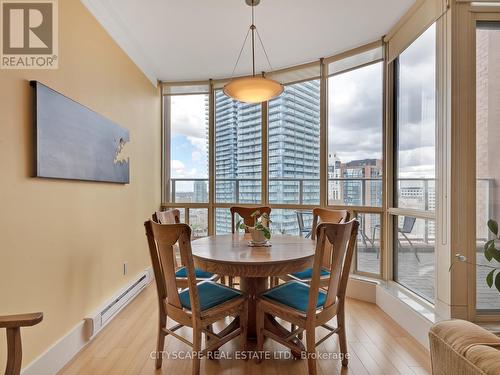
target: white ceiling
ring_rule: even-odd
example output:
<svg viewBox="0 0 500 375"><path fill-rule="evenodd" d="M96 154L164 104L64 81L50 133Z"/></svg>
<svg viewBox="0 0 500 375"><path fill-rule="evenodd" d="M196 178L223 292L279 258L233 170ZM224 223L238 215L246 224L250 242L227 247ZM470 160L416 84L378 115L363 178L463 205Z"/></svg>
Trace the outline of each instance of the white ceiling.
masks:
<svg viewBox="0 0 500 375"><path fill-rule="evenodd" d="M153 83L157 80L172 81L215 79L230 76L250 23L250 7L242 0L81 0L108 32L148 77ZM292 66L335 54L376 40L385 35L415 0L261 0L261 4L255 8L257 26L274 69ZM235 75L247 74L251 72L249 45L248 41ZM259 47L257 55L257 70L270 70Z"/></svg>

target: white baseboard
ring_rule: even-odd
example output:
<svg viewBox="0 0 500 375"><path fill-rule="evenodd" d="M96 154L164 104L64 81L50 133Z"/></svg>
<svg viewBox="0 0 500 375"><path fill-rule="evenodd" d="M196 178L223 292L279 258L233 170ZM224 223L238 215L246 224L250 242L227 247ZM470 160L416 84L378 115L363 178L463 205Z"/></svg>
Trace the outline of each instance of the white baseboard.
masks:
<svg viewBox="0 0 500 375"><path fill-rule="evenodd" d="M347 285L346 296L352 298L376 304L376 294L377 282L367 280L351 276L349 280Z"/></svg>
<svg viewBox="0 0 500 375"><path fill-rule="evenodd" d="M87 328L84 320L82 320L66 334L58 340L42 354L26 366L22 371L22 375L54 375L59 371L79 352L92 341L95 336L89 339L88 338L88 328ZM151 266L146 270L150 275L149 280L154 280L153 273ZM130 303L133 299L127 302Z"/></svg>
<svg viewBox="0 0 500 375"><path fill-rule="evenodd" d="M81 321L72 329L55 343L46 351L28 365L22 370L22 375L52 375L57 373L67 363L82 349L86 346L89 341L86 340L85 322Z"/></svg>

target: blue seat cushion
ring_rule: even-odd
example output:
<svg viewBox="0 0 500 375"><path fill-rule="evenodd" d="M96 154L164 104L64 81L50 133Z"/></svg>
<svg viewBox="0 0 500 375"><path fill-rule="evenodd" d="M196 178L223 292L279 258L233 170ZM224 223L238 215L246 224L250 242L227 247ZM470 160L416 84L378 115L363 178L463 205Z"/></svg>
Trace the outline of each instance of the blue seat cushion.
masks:
<svg viewBox="0 0 500 375"><path fill-rule="evenodd" d="M292 276L302 280L308 280L312 278L313 268L308 268L308 269L298 272L292 274ZM329 272L323 269L321 269L320 273L320 277L327 276L330 274Z"/></svg>
<svg viewBox="0 0 500 375"><path fill-rule="evenodd" d="M242 296L241 292L217 283L208 281L197 284L201 312L203 311L219 305L230 300ZM190 310L191 306L189 295L189 289L187 288L179 293L180 302L183 307Z"/></svg>
<svg viewBox="0 0 500 375"><path fill-rule="evenodd" d="M197 279L208 279L212 277L213 275L212 273L200 270L201 269L195 269L195 275ZM186 267L183 267L178 270L175 272L176 277L183 278L187 278L187 271Z"/></svg>
<svg viewBox="0 0 500 375"><path fill-rule="evenodd" d="M262 296L293 308L302 312L306 312L309 300L310 287L307 285L297 281L289 281L288 283L282 284L263 293ZM320 290L318 294L317 308L323 307L326 299L326 293Z"/></svg>

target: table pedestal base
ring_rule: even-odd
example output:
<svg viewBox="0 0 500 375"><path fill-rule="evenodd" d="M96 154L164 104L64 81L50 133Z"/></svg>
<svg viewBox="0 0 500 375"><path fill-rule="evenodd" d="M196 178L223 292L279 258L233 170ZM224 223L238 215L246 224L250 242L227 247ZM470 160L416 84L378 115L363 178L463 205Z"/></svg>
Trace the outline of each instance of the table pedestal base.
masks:
<svg viewBox="0 0 500 375"><path fill-rule="evenodd" d="M247 336L248 340L256 340L257 336L256 327L256 304L258 295L268 289L268 277L240 277L240 288L248 295L248 321L247 326L248 332ZM283 338L288 336L290 332L277 322L275 318L266 314L264 322L265 326L265 329ZM294 343L301 347L304 352L305 348L301 341L297 339ZM295 357L299 358L301 354L298 352L292 351L292 353Z"/></svg>
<svg viewBox="0 0 500 375"><path fill-rule="evenodd" d="M264 277L259 277L251 278L241 277L240 280L240 286L241 290L247 294L248 298L248 322L247 326L248 332L247 337L251 340L256 340L257 335L256 332L256 308L257 296L261 293L268 289L268 278Z"/></svg>

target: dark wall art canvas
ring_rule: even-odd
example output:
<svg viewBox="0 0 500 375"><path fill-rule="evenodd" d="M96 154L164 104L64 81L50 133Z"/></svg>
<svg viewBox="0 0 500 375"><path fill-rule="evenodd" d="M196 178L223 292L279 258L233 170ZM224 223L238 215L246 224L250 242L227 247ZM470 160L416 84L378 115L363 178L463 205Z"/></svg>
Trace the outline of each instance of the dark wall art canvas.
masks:
<svg viewBox="0 0 500 375"><path fill-rule="evenodd" d="M97 113L36 81L29 82L35 91L36 155L36 177L97 181L121 183L129 183L129 159L123 159L120 154L125 144L129 139L129 131Z"/></svg>

